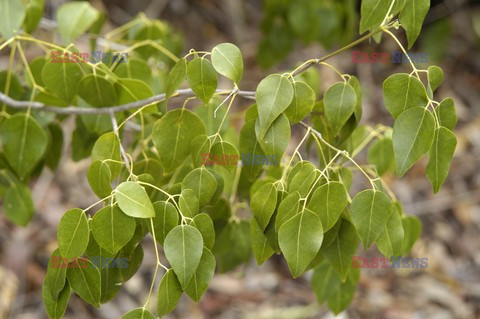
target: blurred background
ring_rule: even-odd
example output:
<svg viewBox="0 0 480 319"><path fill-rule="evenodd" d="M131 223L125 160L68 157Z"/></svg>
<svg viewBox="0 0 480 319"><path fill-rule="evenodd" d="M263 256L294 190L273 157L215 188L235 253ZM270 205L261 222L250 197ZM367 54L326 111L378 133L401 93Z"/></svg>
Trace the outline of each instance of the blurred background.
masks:
<svg viewBox="0 0 480 319"><path fill-rule="evenodd" d="M429 62L418 66L424 68L434 64L443 67L445 79L436 96L439 101L447 96L454 99L459 119L456 131L458 144L449 177L441 191L434 196L424 173L427 161L421 161L401 179L389 175L385 177L400 201L404 204L406 213L418 216L423 222L422 236L412 250L413 257L428 257L428 269L364 269L353 304L338 318L480 318L480 168L480 53L480 1L456 0L432 0L421 35L411 52L428 53ZM183 38L185 54L191 48L207 51L220 42L232 42L241 48L245 62L244 78L240 86L242 90L254 90L263 77L276 71L290 70L308 59L320 57L358 38L359 0L96 0L91 4L108 15L105 32L134 19L141 11L149 18L167 21ZM63 213L71 207L84 207L97 200L84 178L90 161L72 162L67 132L65 155L56 174L46 170L32 185L37 214L27 228L15 227L0 216L0 318L45 318L41 294L41 287L50 253L56 246L56 228ZM201 301L197 304L183 296L176 310L166 318L243 318L333 318L325 306L318 305L309 285L309 275L293 281L283 260L274 257L258 268L252 258L249 266L242 266L227 274L216 275ZM390 74L411 71L409 64L354 64L349 50L328 61L344 73L358 75L363 89L363 123L392 125L392 121L383 104L382 83ZM118 318L125 312L144 303L152 277L155 263L153 245L146 240L144 262L139 271L123 288L114 300L98 309L93 309L72 294L66 318ZM365 42L354 49L364 52L390 52L399 50L393 39L383 38L381 44ZM335 81L335 75L328 70L311 73L318 81L319 92ZM52 0L46 4L46 18L53 20L57 8L66 1ZM294 127L290 151L304 133L300 127ZM365 252L357 250L361 256L379 257L377 250L373 248ZM241 101L235 106L239 111L248 108L248 101ZM406 44L404 32L399 30L394 33ZM0 66L7 63L8 55L1 55ZM360 182L354 186L356 191L364 187ZM32 59L37 52L26 52ZM41 23L48 30L48 20Z"/></svg>

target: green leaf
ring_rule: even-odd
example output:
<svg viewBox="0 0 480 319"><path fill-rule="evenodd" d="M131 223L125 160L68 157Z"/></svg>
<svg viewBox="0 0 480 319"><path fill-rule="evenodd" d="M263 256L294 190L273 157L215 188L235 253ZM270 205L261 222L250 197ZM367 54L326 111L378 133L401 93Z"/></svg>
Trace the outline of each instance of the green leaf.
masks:
<svg viewBox="0 0 480 319"><path fill-rule="evenodd" d="M316 169L314 165L310 163L305 163L305 165L302 165L299 171L295 173L292 179L288 184L288 192L291 193L298 191L301 197L306 197L312 185L317 177Z"/></svg>
<svg viewBox="0 0 480 319"><path fill-rule="evenodd" d="M195 194L195 193L196 192L191 189L185 189L181 191L181 195L179 198L179 207L180 211L184 216L192 218L198 214L199 212L199 202L198 198Z"/></svg>
<svg viewBox="0 0 480 319"><path fill-rule="evenodd" d="M13 183L6 189L3 200L3 205L5 216L8 220L19 226L26 226L32 219L34 217L35 209L32 197L30 190L27 186L20 183Z"/></svg>
<svg viewBox="0 0 480 319"><path fill-rule="evenodd" d="M21 0L0 0L0 34L6 39L13 37L19 30L25 17L26 11L25 7Z"/></svg>
<svg viewBox="0 0 480 319"><path fill-rule="evenodd" d="M324 98L325 114L329 123L333 130L335 135L339 132L353 113L357 102L357 96L354 88L349 83L339 82L330 87L325 93Z"/></svg>
<svg viewBox="0 0 480 319"><path fill-rule="evenodd" d="M284 76L278 74L274 74L268 76L259 83L256 92L256 97L259 123L260 127L257 133L257 137L261 140L277 117L287 109L293 99L294 93L293 87L290 81Z"/></svg>
<svg viewBox="0 0 480 319"><path fill-rule="evenodd" d="M68 44L74 41L79 36L86 32L99 17L99 12L86 1L82 1L78 2L70 2L62 5L57 9L56 18L58 24L58 28L64 44Z"/></svg>
<svg viewBox="0 0 480 319"><path fill-rule="evenodd" d="M270 243L269 239L260 227L257 222L255 218L252 218L250 222L250 234L253 254L254 254L258 266L262 264L271 256L275 253L275 250Z"/></svg>
<svg viewBox="0 0 480 319"><path fill-rule="evenodd" d="M143 260L144 254L142 246L139 244L133 249L129 248L130 243L120 250L116 258L118 258L125 261L128 266L127 268L119 268L121 282L126 282L137 272L141 265ZM135 234L134 237L135 239Z"/></svg>
<svg viewBox="0 0 480 319"><path fill-rule="evenodd" d="M215 193L217 188L217 183L215 177L206 169L202 167L193 170L185 176L182 182L182 190L188 189L192 189L197 197L199 202L200 207L207 204Z"/></svg>
<svg viewBox="0 0 480 319"><path fill-rule="evenodd" d="M59 223L57 235L59 248L61 255L65 258L76 258L81 256L85 251L88 245L89 237L89 227L86 216L83 210L75 208L68 211L63 215Z"/></svg>
<svg viewBox="0 0 480 319"><path fill-rule="evenodd" d="M4 121L0 129L0 137L3 147L3 152L8 162L13 169L22 180L32 171L38 162L42 159L48 143L48 138L46 134L35 119L29 115L22 113L17 113Z"/></svg>
<svg viewBox="0 0 480 319"><path fill-rule="evenodd" d="M201 234L203 239L204 246L210 250L213 248L215 241L215 231L213 222L209 215L204 213L200 213L194 217L191 225L195 227Z"/></svg>
<svg viewBox="0 0 480 319"><path fill-rule="evenodd" d="M275 221L275 231L277 232L284 223L294 216L299 212L299 205L301 197L299 192L295 191L286 196L281 202L278 208L278 212Z"/></svg>
<svg viewBox="0 0 480 319"><path fill-rule="evenodd" d="M58 247L51 255L48 263L48 267L44 282L44 287L47 291L54 299L58 299L59 295L64 288L66 283L66 279L67 265L63 263L63 258L60 254Z"/></svg>
<svg viewBox="0 0 480 319"><path fill-rule="evenodd" d="M90 232L89 243L85 252L85 255L94 263L95 267L99 268L100 270L109 266L112 260L115 256L115 254L108 251L101 247L96 241L92 233Z"/></svg>
<svg viewBox="0 0 480 319"><path fill-rule="evenodd" d="M191 149L192 161L195 168L201 167L207 159L204 158L204 154L209 154L210 152L211 144L210 139L206 136L208 135L199 135L193 139L191 145Z"/></svg>
<svg viewBox="0 0 480 319"><path fill-rule="evenodd" d="M343 184L339 182L330 182L321 186L315 190L306 208L308 208L319 216L323 227L324 232L330 230L337 222L348 202L348 194Z"/></svg>
<svg viewBox="0 0 480 319"><path fill-rule="evenodd" d="M101 279L99 270L93 266L92 262L86 259L84 259L80 262L76 260L70 263L67 272L67 277L73 291L86 302L97 308L100 308L101 284Z"/></svg>
<svg viewBox="0 0 480 319"><path fill-rule="evenodd" d="M419 107L415 107L409 109L400 115L395 122L393 130L393 144L396 163L396 171L399 176L403 176L407 170L411 168L430 148L433 142L435 123L433 115L426 109Z"/></svg>
<svg viewBox="0 0 480 319"><path fill-rule="evenodd" d="M164 246L165 255L170 263L177 276L182 288L186 288L190 280L196 271L202 255L203 247L203 239L201 233L194 227L186 225L176 227L170 231L165 239Z"/></svg>
<svg viewBox="0 0 480 319"><path fill-rule="evenodd" d="M195 301L198 302L201 298L203 294L206 290L214 274L216 265L215 259L213 255L210 250L204 247L201 259L197 269L192 278L188 284L185 290L186 294Z"/></svg>
<svg viewBox="0 0 480 319"><path fill-rule="evenodd" d="M331 311L336 315L337 315L348 307L353 300L356 290L356 285L359 279L360 269L352 268L348 275L347 281L339 285L332 295L328 300L328 306Z"/></svg>
<svg viewBox="0 0 480 319"><path fill-rule="evenodd" d="M92 162L87 173L87 178L90 186L94 192L98 197L102 199L109 196L112 191L111 181L112 179L110 169L107 163L99 160L97 160Z"/></svg>
<svg viewBox="0 0 480 319"><path fill-rule="evenodd" d="M399 18L400 24L405 30L407 35L408 45L408 50L412 47L419 35L422 27L423 22L428 11L430 6L430 0L406 0L403 8L400 13Z"/></svg>
<svg viewBox="0 0 480 319"><path fill-rule="evenodd" d="M436 113L439 120L439 124L444 127L452 131L455 129L458 119L455 108L453 99L449 98L445 98L447 99L442 100L439 106L435 109L435 113Z"/></svg>
<svg viewBox="0 0 480 319"><path fill-rule="evenodd" d="M277 189L273 183L270 182L265 184L256 191L251 198L250 207L252 211L253 215L262 231L266 228L275 210L277 201Z"/></svg>
<svg viewBox="0 0 480 319"><path fill-rule="evenodd" d="M409 253L415 243L420 237L422 230L422 224L420 220L415 216L407 216L402 218L402 223L404 231L404 236L401 251L401 256Z"/></svg>
<svg viewBox="0 0 480 319"><path fill-rule="evenodd" d="M312 277L311 282L312 289L316 296L317 300L320 304L326 302L333 294L342 281L341 277L328 260L324 259L314 270Z"/></svg>
<svg viewBox="0 0 480 319"><path fill-rule="evenodd" d="M222 43L213 48L211 54L211 58L213 66L217 72L232 80L234 83L238 84L242 78L243 72L243 60L241 52L238 47L233 44L229 43Z"/></svg>
<svg viewBox="0 0 480 319"><path fill-rule="evenodd" d="M77 93L77 85L83 76L83 72L80 66L76 63L54 63L50 61L45 64L42 70L41 76L42 80L45 84L46 88L67 103L70 103Z"/></svg>
<svg viewBox="0 0 480 319"><path fill-rule="evenodd" d="M260 122L257 120L255 128L256 133L260 146L265 154L268 158L272 158L274 155L278 164L279 164L284 153L289 144L291 135L290 122L284 114L280 114L274 121L265 133L263 139L259 138L261 129L260 126Z"/></svg>
<svg viewBox="0 0 480 319"><path fill-rule="evenodd" d="M91 228L92 233L97 243L103 248L112 253L116 253L130 241L135 231L136 224L134 219L124 214L118 206L106 206L97 212L92 219Z"/></svg>
<svg viewBox="0 0 480 319"><path fill-rule="evenodd" d="M140 80L134 79L118 79L115 83L114 87L116 92L117 99L117 103L121 105L137 101L146 99L153 96L152 89L144 82ZM144 109L143 112L147 112L156 113L157 109L156 105L152 105Z"/></svg>
<svg viewBox="0 0 480 319"><path fill-rule="evenodd" d="M206 130L205 126L198 116L185 108L170 111L154 124L152 135L154 144L158 152L160 160L163 166L164 170L168 173L179 167L190 153L191 149L191 143L194 138L200 135L206 135Z"/></svg>
<svg viewBox="0 0 480 319"><path fill-rule="evenodd" d="M26 33L32 34L37 27L40 21L43 16L45 4L45 0L31 0L24 4L26 8L26 13L25 18L23 22L23 28Z"/></svg>
<svg viewBox="0 0 480 319"><path fill-rule="evenodd" d="M384 229L384 227L389 219L392 212L392 204L387 195L380 191L369 189L358 193L353 199L351 205L351 215L352 221L356 228L365 250L380 236Z"/></svg>
<svg viewBox="0 0 480 319"><path fill-rule="evenodd" d="M368 30L373 30L380 26L384 19L387 14L393 0L362 0L361 4L360 25L360 34L362 34Z"/></svg>
<svg viewBox="0 0 480 319"><path fill-rule="evenodd" d="M386 137L382 137L374 141L369 148L367 156L369 165L375 165L378 175L382 176L385 173L390 170L393 170L395 166L395 160L394 156L393 143L391 138Z"/></svg>
<svg viewBox="0 0 480 319"><path fill-rule="evenodd" d="M326 248L324 252L325 256L331 263L334 268L341 277L344 282L347 278L348 273L351 268L351 259L357 248L359 241L356 229L352 223L345 219L342 219L338 234L333 243Z"/></svg>
<svg viewBox="0 0 480 319"><path fill-rule="evenodd" d="M187 76L189 84L191 88L198 98L200 98L204 103L208 103L214 94L217 88L218 78L217 74L211 62L206 59L202 57L199 57L194 59L188 63L187 72Z"/></svg>
<svg viewBox="0 0 480 319"><path fill-rule="evenodd" d="M64 140L63 131L60 125L56 123L50 123L48 126L49 140L45 154L45 163L52 171L56 171L63 152Z"/></svg>
<svg viewBox="0 0 480 319"><path fill-rule="evenodd" d="M416 78L405 73L393 74L385 80L383 84L383 94L385 106L392 116L396 119L405 111L410 108L419 107L424 107L428 104L428 99L425 88L421 82Z"/></svg>
<svg viewBox="0 0 480 319"><path fill-rule="evenodd" d="M453 132L442 126L435 130L435 135L433 140L433 144L429 152L429 161L425 171L428 179L432 185L435 194L440 190L440 189L448 175L450 164L454 154L457 143L457 140Z"/></svg>
<svg viewBox="0 0 480 319"><path fill-rule="evenodd" d="M186 79L187 71L187 64L186 60L183 58L181 58L170 71L168 77L167 76L166 89L166 96L167 98L173 95L173 94L180 86L184 81Z"/></svg>
<svg viewBox="0 0 480 319"><path fill-rule="evenodd" d="M77 94L90 105L94 107L104 107L116 105L117 99L115 90L113 85L108 81L104 78L93 74L89 74L82 78L78 83L77 90Z"/></svg>
<svg viewBox="0 0 480 319"><path fill-rule="evenodd" d="M255 129L256 119L253 119L246 122L242 128L240 134L240 140L239 145L241 154L251 154L252 158L265 155L256 137ZM252 181L257 177L262 170L263 166L261 165L255 165L252 160L250 163L243 163L242 171L246 172L249 180Z"/></svg>
<svg viewBox="0 0 480 319"><path fill-rule="evenodd" d="M70 286L67 281L65 286L59 294L57 298L54 298L49 292L50 289L45 282L42 288L42 293L43 301L45 306L46 312L51 319L61 319L64 315L70 298L71 290Z"/></svg>
<svg viewBox="0 0 480 319"><path fill-rule="evenodd" d="M120 319L156 319L156 317L150 312L147 309L143 308L137 308L132 310L131 310L124 314Z"/></svg>
<svg viewBox="0 0 480 319"><path fill-rule="evenodd" d="M214 247L214 251L217 258L217 263L219 271L223 273L233 269L242 263L246 263L250 260L251 254L250 225L248 221L243 220L238 222L234 221L228 222L219 235Z"/></svg>
<svg viewBox="0 0 480 319"><path fill-rule="evenodd" d="M428 67L428 74L427 72L428 80L428 85L427 92L430 98L434 97L433 96L433 93L440 85L443 82L444 76L443 70L439 67L434 65Z"/></svg>
<svg viewBox="0 0 480 319"><path fill-rule="evenodd" d="M239 160L240 156L238 151L236 147L232 144L228 142L223 141L219 141L214 144L211 148L210 153L213 159L213 164L218 164L226 168L230 172L234 171L237 165L236 165Z"/></svg>
<svg viewBox="0 0 480 319"><path fill-rule="evenodd" d="M293 84L294 95L292 101L284 113L287 117L291 124L297 123L304 119L312 110L315 102L315 94L313 90L309 85L304 82L300 81L295 81Z"/></svg>
<svg viewBox="0 0 480 319"><path fill-rule="evenodd" d="M307 267L317 254L321 246L323 239L323 231L321 222L318 216L310 210L306 209L296 215L284 223L279 229L278 238L280 248L285 257L289 268L294 278L298 277L305 271Z"/></svg>
<svg viewBox="0 0 480 319"><path fill-rule="evenodd" d="M393 205L393 209L392 214L389 220L386 224L382 233L376 241L376 244L379 251L387 258L394 256L398 256L402 253L401 250L404 237L404 231L402 223L402 219L399 211L396 205Z"/></svg>
<svg viewBox="0 0 480 319"><path fill-rule="evenodd" d="M120 146L120 142L118 136L113 132L109 132L100 136L94 145L91 154L92 162L98 160L102 161L106 161L106 163L109 167L111 172L111 178L118 176L122 167L122 163L117 163L121 161Z"/></svg>
<svg viewBox="0 0 480 319"><path fill-rule="evenodd" d="M355 106L354 111L355 118L357 123L361 120L363 112L362 107L362 92L360 84L358 78L354 76L351 76L348 81L348 85L349 83L354 89L356 93L357 98L356 101L357 101Z"/></svg>
<svg viewBox="0 0 480 319"><path fill-rule="evenodd" d="M155 211L151 202L144 188L135 182L128 181L120 184L115 190L115 196L118 202L118 205L120 208L126 215L137 218L150 218L155 216Z"/></svg>
<svg viewBox="0 0 480 319"><path fill-rule="evenodd" d="M153 204L155 211L155 216L153 219L153 224L155 235L156 240L162 245L164 244L164 240L167 235L172 229L178 225L178 213L174 206L170 202L160 201ZM148 223L150 231L151 231L151 227L150 223Z"/></svg>
<svg viewBox="0 0 480 319"><path fill-rule="evenodd" d="M167 314L174 310L183 292L182 288L176 275L172 269L169 269L163 277L158 290L157 298L157 316L162 317Z"/></svg>

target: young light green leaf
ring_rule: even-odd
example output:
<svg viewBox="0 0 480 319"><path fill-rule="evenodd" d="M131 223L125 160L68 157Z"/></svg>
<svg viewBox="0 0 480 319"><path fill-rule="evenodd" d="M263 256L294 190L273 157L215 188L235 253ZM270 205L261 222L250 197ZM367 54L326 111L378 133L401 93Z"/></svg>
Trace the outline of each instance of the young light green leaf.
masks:
<svg viewBox="0 0 480 319"><path fill-rule="evenodd" d="M167 314L174 310L183 292L180 284L175 273L171 268L164 274L158 290L157 298L157 316L162 317Z"/></svg>
<svg viewBox="0 0 480 319"><path fill-rule="evenodd" d="M23 21L25 17L26 11L24 4L19 0L0 0L0 34L6 39L13 37L19 31Z"/></svg>
<svg viewBox="0 0 480 319"><path fill-rule="evenodd" d="M284 223L294 216L299 212L299 205L301 197L299 192L295 191L286 196L281 202L278 208L278 212L275 221L275 231L277 232Z"/></svg>
<svg viewBox="0 0 480 319"><path fill-rule="evenodd" d="M101 107L112 106L116 104L117 100L116 93L113 85L109 81L104 78L94 74L89 74L82 78L78 83L77 90L77 94L90 105L94 107Z"/></svg>
<svg viewBox="0 0 480 319"><path fill-rule="evenodd" d="M58 28L64 44L68 44L74 41L79 36L88 30L99 17L99 12L86 1L79 2L73 2L65 3L58 8L56 15L56 19L58 24Z"/></svg>
<svg viewBox="0 0 480 319"><path fill-rule="evenodd" d="M200 98L204 103L208 103L214 94L217 88L218 78L217 74L211 62L206 59L202 57L197 57L188 63L187 72L187 76L189 84L191 88L198 98Z"/></svg>
<svg viewBox="0 0 480 319"><path fill-rule="evenodd" d="M164 246L165 255L170 263L177 276L182 288L185 289L196 271L202 255L203 247L203 239L201 234L195 227L182 225L176 227L170 231L165 239Z"/></svg>
<svg viewBox="0 0 480 319"><path fill-rule="evenodd" d="M335 182L330 182L321 186L315 190L306 208L308 208L319 216L323 227L324 232L330 230L337 222L348 202L348 195L344 185L342 183L333 181Z"/></svg>
<svg viewBox="0 0 480 319"><path fill-rule="evenodd" d="M292 101L294 93L292 83L285 77L278 74L274 74L268 76L259 83L256 92L256 97L260 129L258 132L257 137L261 140L263 139L267 131L278 116L287 109Z"/></svg>
<svg viewBox="0 0 480 319"><path fill-rule="evenodd" d="M385 80L383 84L383 94L385 106L392 116L396 119L407 109L417 107L424 107L428 104L428 99L425 88L421 82L416 78L405 73L393 74Z"/></svg>
<svg viewBox="0 0 480 319"><path fill-rule="evenodd" d="M26 226L32 219L34 217L35 209L32 197L30 190L26 185L19 183L14 183L9 185L4 194L3 205L5 216L8 220L19 226Z"/></svg>
<svg viewBox="0 0 480 319"><path fill-rule="evenodd" d="M403 176L407 170L411 168L430 148L433 142L435 123L433 115L426 109L419 107L415 107L409 109L400 115L395 122L393 130L393 144L396 163L397 176Z"/></svg>
<svg viewBox="0 0 480 319"><path fill-rule="evenodd" d="M67 277L73 291L86 302L97 308L100 308L101 284L101 278L99 270L93 266L92 262L86 259L80 261L76 260L70 263L67 272Z"/></svg>
<svg viewBox="0 0 480 319"><path fill-rule="evenodd" d="M253 120L246 121L240 133L240 141L239 145L241 154L251 154L252 158L263 156L265 155L256 137L255 129L256 119L251 119ZM242 171L245 171L247 175L249 180L252 181L257 177L262 170L263 166L254 164L252 161L246 163L242 163Z"/></svg>
<svg viewBox="0 0 480 319"><path fill-rule="evenodd" d="M199 135L193 139L191 145L191 149L192 161L195 168L201 167L201 166L205 164L206 161L208 161L208 157L206 159L204 154L208 154L210 153L211 145L210 139L205 135Z"/></svg>
<svg viewBox="0 0 480 319"><path fill-rule="evenodd" d="M291 193L298 191L301 197L305 197L308 193L312 185L317 177L316 169L314 165L310 163L305 163L305 165L302 165L300 169L294 176L290 182L289 180L288 187L288 192Z"/></svg>
<svg viewBox="0 0 480 319"><path fill-rule="evenodd" d="M59 293L57 298L55 298L50 294L48 285L45 281L42 290L42 295L45 308L46 312L51 319L61 319L64 315L67 308L68 303L70 299L71 289L69 283L67 282L60 293Z"/></svg>
<svg viewBox="0 0 480 319"><path fill-rule="evenodd" d="M191 151L191 143L194 138L200 135L206 135L206 130L205 126L199 117L192 112L184 108L170 111L154 124L152 135L153 142L158 152L161 163L166 173L172 172L182 164Z"/></svg>
<svg viewBox="0 0 480 319"><path fill-rule="evenodd" d="M298 277L305 271L307 267L317 254L321 246L323 239L323 231L320 219L316 214L306 208L300 213L296 215L284 223L279 229L278 238L280 248L285 257L289 268L294 278Z"/></svg>
<svg viewBox="0 0 480 319"><path fill-rule="evenodd" d="M42 80L49 91L53 93L67 103L70 103L77 93L77 86L83 75L81 67L76 63L54 63L50 61L46 63L42 70L41 76Z"/></svg>
<svg viewBox="0 0 480 319"><path fill-rule="evenodd" d="M394 256L398 256L401 254L401 250L404 237L404 231L402 223L402 219L399 211L396 205L393 205L393 210L391 216L389 220L384 227L384 231L382 233L376 241L376 244L379 251L387 258Z"/></svg>
<svg viewBox="0 0 480 319"><path fill-rule="evenodd" d="M185 290L186 294L193 300L197 302L200 300L203 294L206 290L214 274L216 265L215 259L213 255L210 250L204 247L201 259L197 269L192 278L188 284Z"/></svg>
<svg viewBox="0 0 480 319"><path fill-rule="evenodd" d="M252 218L250 222L250 235L253 253L256 259L257 265L261 265L271 256L275 253L275 250L270 243L269 239L259 226L255 218Z"/></svg>
<svg viewBox="0 0 480 319"><path fill-rule="evenodd" d="M242 78L243 72L243 60L241 52L238 47L230 43L222 43L213 48L211 54L211 58L213 66L217 72L225 76L230 79L235 83L238 84Z"/></svg>
<svg viewBox="0 0 480 319"><path fill-rule="evenodd" d="M315 294L317 301L321 304L325 302L330 298L342 281L341 277L328 260L324 259L314 270L312 277L311 282L312 289Z"/></svg>
<svg viewBox="0 0 480 319"><path fill-rule="evenodd" d="M167 98L173 95L173 94L180 86L184 81L186 79L187 71L187 64L186 60L182 57L175 65L171 70L167 78L166 89L166 94Z"/></svg>
<svg viewBox="0 0 480 319"><path fill-rule="evenodd" d="M155 217L155 212L152 204L144 188L135 182L128 181L120 184L115 190L115 196L118 202L118 205L120 208L126 215L137 218L150 218Z"/></svg>
<svg viewBox="0 0 480 319"><path fill-rule="evenodd" d="M45 132L33 117L24 113L17 113L4 121L0 129L0 137L3 147L3 152L9 164L22 180L34 169L34 168L44 155L48 142L48 138Z"/></svg>
<svg viewBox="0 0 480 319"><path fill-rule="evenodd" d="M356 229L352 223L345 219L342 219L338 234L333 243L324 250L324 254L341 277L343 282L347 279L348 272L351 268L351 259L357 248L359 241Z"/></svg>
<svg viewBox="0 0 480 319"><path fill-rule="evenodd" d="M458 119L455 108L453 99L449 98L445 98L447 99L442 100L439 106L435 109L435 113L436 113L439 120L439 125L444 127L452 131L455 129Z"/></svg>
<svg viewBox="0 0 480 319"><path fill-rule="evenodd" d="M373 30L380 26L384 19L387 14L393 0L362 0L361 5L360 34L362 34L368 30Z"/></svg>
<svg viewBox="0 0 480 319"><path fill-rule="evenodd" d="M440 190L440 189L448 175L450 164L454 154L457 143L457 140L453 132L444 127L440 126L435 132L435 135L433 140L433 144L429 152L429 161L425 171L428 179L432 185L435 194Z"/></svg>
<svg viewBox="0 0 480 319"><path fill-rule="evenodd" d="M112 190L111 182L112 178L110 169L107 163L99 160L97 160L92 162L87 173L87 179L91 188L94 192L99 198L103 198L107 197L111 194Z"/></svg>
<svg viewBox="0 0 480 319"><path fill-rule="evenodd" d="M384 229L384 227L389 219L392 212L392 203L386 194L380 191L369 189L359 193L353 198L351 206L351 215L352 221L356 228L365 250L380 236Z"/></svg>
<svg viewBox="0 0 480 319"><path fill-rule="evenodd" d="M23 28L26 33L32 34L37 27L40 21L43 16L45 4L45 0L32 0L25 4L26 12L25 18L23 21Z"/></svg>
<svg viewBox="0 0 480 319"><path fill-rule="evenodd" d="M339 133L340 129L342 128L353 113L357 102L357 96L354 88L349 83L339 82L331 86L325 93L324 100L325 112L327 119L333 130L335 135Z"/></svg>
<svg viewBox="0 0 480 319"><path fill-rule="evenodd" d="M432 65L428 67L428 74L427 72L428 80L428 85L427 92L430 98L433 98L433 94L443 81L444 77L444 75L443 71L440 67Z"/></svg>
<svg viewBox="0 0 480 319"><path fill-rule="evenodd" d="M99 160L100 161L104 161L109 166L111 174L111 178L114 178L118 176L122 167L120 151L120 142L118 137L113 131L104 134L99 137L95 143L92 150L91 154L92 162Z"/></svg>
<svg viewBox="0 0 480 319"><path fill-rule="evenodd" d="M195 227L201 234L203 239L204 246L210 250L213 248L215 241L215 231L213 222L209 215L204 213L200 213L194 217L191 225Z"/></svg>
<svg viewBox="0 0 480 319"><path fill-rule="evenodd" d="M313 90L309 85L301 81L297 81L293 83L294 96L292 101L284 113L287 117L291 124L297 123L304 119L312 110L315 102L315 94Z"/></svg>
<svg viewBox="0 0 480 319"><path fill-rule="evenodd" d="M210 151L214 164L219 164L224 167L231 172L235 169L240 156L238 151L236 147L232 144L224 141L220 141L213 144Z"/></svg>
<svg viewBox="0 0 480 319"><path fill-rule="evenodd" d="M179 199L179 207L181 214L182 214L187 217L193 218L195 216L199 213L199 202L198 198L195 193L196 192L191 189L184 189L183 191L182 189Z"/></svg>
<svg viewBox="0 0 480 319"><path fill-rule="evenodd" d="M58 299L59 295L65 286L66 280L67 265L63 263L63 258L60 254L58 247L51 255L48 263L48 267L44 282L44 287L47 291L54 299Z"/></svg>
<svg viewBox="0 0 480 319"><path fill-rule="evenodd" d="M255 128L257 139L263 151L267 158L272 158L274 155L279 166L279 164L284 153L289 144L291 135L290 122L284 114L280 114L273 122L264 135L263 140L259 136L261 130L260 126L260 122L257 120Z"/></svg>
<svg viewBox="0 0 480 319"><path fill-rule="evenodd" d="M91 228L92 233L97 243L103 248L112 253L116 253L130 241L135 231L136 224L135 219L123 213L118 206L106 206L97 212L92 219Z"/></svg>
<svg viewBox="0 0 480 319"><path fill-rule="evenodd" d="M400 13L399 18L400 24L405 30L407 35L408 45L408 50L412 47L419 35L422 27L423 22L428 11L430 6L430 0L405 0L405 4L403 8Z"/></svg>
<svg viewBox="0 0 480 319"><path fill-rule="evenodd" d="M63 215L59 223L57 235L59 248L61 255L65 258L76 258L81 256L85 251L88 245L89 237L89 227L86 216L83 210L75 208L68 211Z"/></svg>
<svg viewBox="0 0 480 319"><path fill-rule="evenodd" d="M419 239L422 231L422 224L418 217L414 216L407 216L402 218L402 223L404 231L404 238L402 243L401 254L402 255L408 254L417 240Z"/></svg>
<svg viewBox="0 0 480 319"><path fill-rule="evenodd" d="M178 213L174 206L170 202L160 201L153 204L155 212L155 216L153 220L153 224L155 235L156 240L162 245L164 244L164 240L167 235L172 229L178 225ZM151 227L150 223L148 223L150 231L151 231Z"/></svg>
<svg viewBox="0 0 480 319"><path fill-rule="evenodd" d="M254 217L257 221L259 226L262 231L266 228L275 210L277 201L277 190L274 184L270 182L268 182L258 189L253 195L251 199L250 206Z"/></svg>
<svg viewBox="0 0 480 319"><path fill-rule="evenodd" d="M391 138L386 137L382 137L374 141L369 148L367 155L368 163L375 166L378 174L381 176L388 171L394 169L395 165L395 160L394 156L393 143Z"/></svg>
<svg viewBox="0 0 480 319"><path fill-rule="evenodd" d="M120 319L156 319L156 317L150 312L146 309L142 307L143 308L137 308L129 311L123 315L122 316Z"/></svg>

